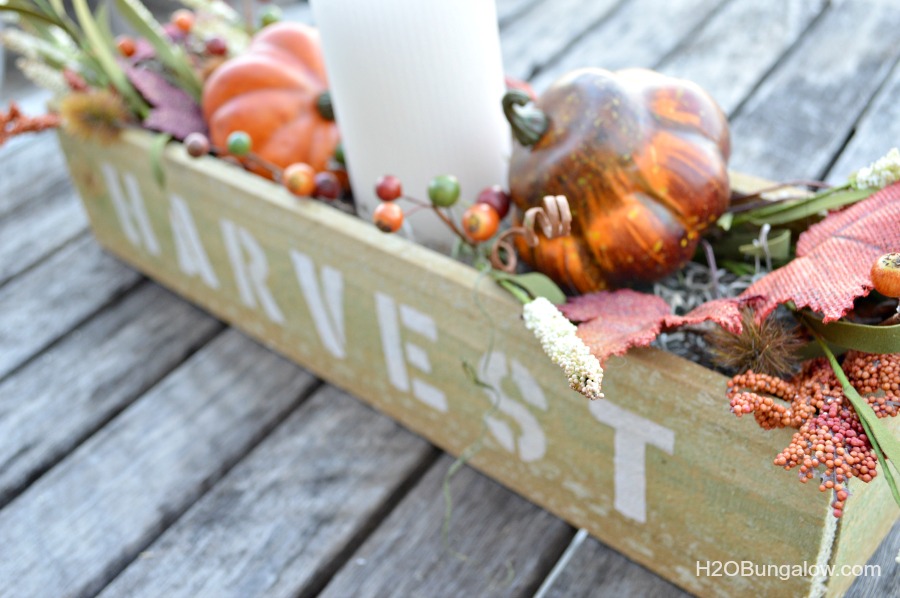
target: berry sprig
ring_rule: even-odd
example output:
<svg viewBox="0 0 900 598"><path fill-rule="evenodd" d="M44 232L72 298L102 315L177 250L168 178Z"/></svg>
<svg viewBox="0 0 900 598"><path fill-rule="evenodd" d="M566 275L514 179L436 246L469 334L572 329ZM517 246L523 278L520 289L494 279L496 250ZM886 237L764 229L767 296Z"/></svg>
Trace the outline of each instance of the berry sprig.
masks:
<svg viewBox="0 0 900 598"><path fill-rule="evenodd" d="M851 477L867 483L878 475L877 451L856 409L851 403L832 365L822 357L806 362L800 374L788 381L750 371L733 377L728 384L728 393L733 413L738 417L752 413L761 427L767 429L789 427L798 428L790 443L774 460L774 464L787 470L798 468L800 482L805 483L818 477L820 492L832 492L833 499L831 504L835 517L841 517L849 494L847 483ZM900 354L884 354L880 355L849 351L841 366L842 374L878 418L896 416L900 407Z"/></svg>
<svg viewBox="0 0 900 598"><path fill-rule="evenodd" d="M458 203L461 192L458 180L453 175L440 175L433 178L427 188L428 202L404 195L401 181L393 175L384 175L375 184L376 195L383 202L377 206L373 213L373 222L382 231L388 233L397 232L402 227L405 217L403 210L394 200L402 198L417 206L412 210L431 209L465 245L475 248L494 237L498 230L502 218L508 213L510 206L510 198L498 185L481 191L473 204L467 207L458 226L445 210Z"/></svg>
<svg viewBox="0 0 900 598"><path fill-rule="evenodd" d="M201 133L192 133L185 138L184 143L187 153L192 157L199 157L209 154L225 157L241 165L237 158L269 172L274 180L281 182L291 193L300 197L312 197L330 201L337 200L342 196L344 189L337 175L330 171L316 172L314 168L306 163L299 162L291 164L283 169L252 152L252 139L245 131L233 131L227 138L226 149L213 147L206 136Z"/></svg>

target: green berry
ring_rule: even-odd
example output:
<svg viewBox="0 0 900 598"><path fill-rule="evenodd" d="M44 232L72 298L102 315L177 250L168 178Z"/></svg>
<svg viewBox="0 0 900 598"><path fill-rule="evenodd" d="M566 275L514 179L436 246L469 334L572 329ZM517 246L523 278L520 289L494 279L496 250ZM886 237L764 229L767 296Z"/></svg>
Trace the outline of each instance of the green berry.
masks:
<svg viewBox="0 0 900 598"><path fill-rule="evenodd" d="M260 24L262 28L280 21L282 17L282 10L277 6L271 5L265 7L260 16Z"/></svg>
<svg viewBox="0 0 900 598"><path fill-rule="evenodd" d="M342 166L346 167L346 161L343 146L340 142L335 149L334 158L335 162L336 162Z"/></svg>
<svg viewBox="0 0 900 598"><path fill-rule="evenodd" d="M437 207L450 207L456 203L460 194L460 187L458 181L455 176L449 175L441 175L433 178L428 185L428 196L433 205Z"/></svg>
<svg viewBox="0 0 900 598"><path fill-rule="evenodd" d="M249 135L243 131L233 131L227 138L227 152L236 156L243 156L249 153L252 147L252 141Z"/></svg>

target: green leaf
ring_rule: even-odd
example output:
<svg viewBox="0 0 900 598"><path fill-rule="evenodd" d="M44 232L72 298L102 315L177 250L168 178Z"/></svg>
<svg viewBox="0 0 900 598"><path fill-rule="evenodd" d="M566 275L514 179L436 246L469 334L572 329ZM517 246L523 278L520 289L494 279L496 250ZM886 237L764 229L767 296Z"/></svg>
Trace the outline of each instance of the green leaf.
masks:
<svg viewBox="0 0 900 598"><path fill-rule="evenodd" d="M55 25L60 25L60 23L52 17L46 15L37 10L29 7L21 6L17 4L6 4L0 3L0 11L14 12L20 15L37 21Z"/></svg>
<svg viewBox="0 0 900 598"><path fill-rule="evenodd" d="M112 51L111 47L105 44L103 37L91 13L86 0L73 0L73 5L87 44L102 69L116 89L120 92L135 113L144 118L150 109L130 83L122 70L118 65Z"/></svg>
<svg viewBox="0 0 900 598"><path fill-rule="evenodd" d="M735 215L732 226L749 222L753 224L760 225L767 223L771 225L782 225L815 216L819 213L844 207L868 197L874 192L870 189L858 190L842 186L818 193L807 198L788 202L778 203Z"/></svg>
<svg viewBox="0 0 900 598"><path fill-rule="evenodd" d="M732 260L718 260L719 265L736 275L741 276L756 274L756 270L753 265Z"/></svg>
<svg viewBox="0 0 900 598"><path fill-rule="evenodd" d="M501 283L505 282L517 286L526 293L531 299L522 303L526 303L535 298L544 297L548 299L551 303L560 304L566 302L566 296L554 282L544 274L536 272L531 272L523 274L510 274L503 272L494 270L489 274L502 286L511 292L513 292L508 285ZM521 299L517 294L517 298Z"/></svg>
<svg viewBox="0 0 900 598"><path fill-rule="evenodd" d="M791 231L787 229L779 229L771 231L767 238L766 244L771 258L776 261L786 261L790 258L791 244ZM765 252L761 244L755 244L751 242L743 244L738 247L738 250L743 256L765 258Z"/></svg>
<svg viewBox="0 0 900 598"><path fill-rule="evenodd" d="M159 59L175 76L181 88L185 90L195 101L199 102L201 97L202 85L197 75L190 66L187 56L181 48L172 44L165 34L162 28L149 11L137 0L115 0L118 8L123 17L132 25L139 35L145 38L154 48Z"/></svg>
<svg viewBox="0 0 900 598"><path fill-rule="evenodd" d="M162 162L163 152L167 144L173 137L168 134L159 134L153 140L149 152L154 179L161 188L165 188L165 173L162 166Z"/></svg>
<svg viewBox="0 0 900 598"><path fill-rule="evenodd" d="M900 353L900 325L886 326L877 326L841 321L825 324L818 318L808 312L800 312L800 316L803 320L804 324L830 344L867 353L881 354Z"/></svg>
<svg viewBox="0 0 900 598"><path fill-rule="evenodd" d="M533 299L528 293L510 281L501 279L497 281L499 286L505 289L524 305L531 302Z"/></svg>

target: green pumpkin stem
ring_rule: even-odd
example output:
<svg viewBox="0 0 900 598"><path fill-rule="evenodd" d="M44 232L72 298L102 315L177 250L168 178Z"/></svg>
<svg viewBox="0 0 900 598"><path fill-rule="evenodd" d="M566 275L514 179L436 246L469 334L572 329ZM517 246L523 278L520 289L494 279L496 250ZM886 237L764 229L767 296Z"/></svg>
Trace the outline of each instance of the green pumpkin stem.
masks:
<svg viewBox="0 0 900 598"><path fill-rule="evenodd" d="M535 145L541 138L549 127L549 120L545 113L538 109L533 103L530 96L521 90L511 89L503 97L502 104L504 113L511 127L513 135L520 144L527 147Z"/></svg>
<svg viewBox="0 0 900 598"><path fill-rule="evenodd" d="M334 121L335 119L334 111L330 93L327 89L321 93L316 100L316 109L320 116L327 121Z"/></svg>

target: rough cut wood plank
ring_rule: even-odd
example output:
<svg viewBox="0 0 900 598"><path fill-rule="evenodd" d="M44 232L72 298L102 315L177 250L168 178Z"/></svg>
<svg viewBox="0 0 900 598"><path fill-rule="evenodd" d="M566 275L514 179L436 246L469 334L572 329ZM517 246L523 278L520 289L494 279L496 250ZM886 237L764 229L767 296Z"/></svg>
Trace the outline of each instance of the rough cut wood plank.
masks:
<svg viewBox="0 0 900 598"><path fill-rule="evenodd" d="M598 67L613 70L629 67L652 67L709 16L711 12L722 4L723 0L688 0L661 3L657 0L631 0L610 18L584 36L555 61L542 69L532 81L534 88L540 92L561 75L575 69L585 67ZM655 14L653 19L646 18L649 11Z"/></svg>
<svg viewBox="0 0 900 598"><path fill-rule="evenodd" d="M580 35L588 31L611 14L624 0L593 0L587 3L582 0L546 0L503 29L501 39L504 67L506 74L523 79L528 79L543 65L551 61Z"/></svg>
<svg viewBox="0 0 900 598"><path fill-rule="evenodd" d="M135 556L293 409L315 382L311 375L259 346L235 331L227 331L198 353L3 509L0 514L0 596L80 596L94 593Z"/></svg>
<svg viewBox="0 0 900 598"><path fill-rule="evenodd" d="M851 173L883 156L891 148L900 145L900 80L900 64L898 64L886 84L863 115L856 127L853 136L830 171L827 180L833 183L844 182Z"/></svg>
<svg viewBox="0 0 900 598"><path fill-rule="evenodd" d="M673 585L580 531L576 536L535 598L571 598L595 596L639 596L649 598L687 598L691 596Z"/></svg>
<svg viewBox="0 0 900 598"><path fill-rule="evenodd" d="M532 594L572 536L573 530L563 522L468 467L460 469L450 483L453 502L448 547L441 541L444 510L442 486L446 473L453 460L445 456L437 463L339 572L322 593L323 598L398 596L523 596Z"/></svg>
<svg viewBox="0 0 900 598"><path fill-rule="evenodd" d="M890 71L898 56L897 32L900 25L900 12L893 3L866 0L835 3L803 38L796 49L763 83L742 109L732 124L732 169L749 171L775 180L798 178L817 178L823 176L849 135L857 118Z"/></svg>
<svg viewBox="0 0 900 598"><path fill-rule="evenodd" d="M3 217L0 217L0 285L32 266L85 232L88 226L87 219L74 190L70 186L67 190L55 193L40 200L35 199Z"/></svg>
<svg viewBox="0 0 900 598"><path fill-rule="evenodd" d="M426 442L332 386L323 387L150 547L103 592L102 596L156 597L199 596L235 597L308 595L327 580L334 562L372 525L376 524L409 477L434 460L435 452Z"/></svg>
<svg viewBox="0 0 900 598"><path fill-rule="evenodd" d="M804 33L817 16L821 14L827 4L826 0L756 0L752 2L732 0L711 18L697 34L665 59L658 67L662 72L695 81L708 90L727 113L732 113L749 95L783 55Z"/></svg>
<svg viewBox="0 0 900 598"><path fill-rule="evenodd" d="M63 457L108 420L127 406L221 328L221 324L156 285L149 282L75 331L40 357L0 384L0 505L5 504L27 484Z"/></svg>
<svg viewBox="0 0 900 598"><path fill-rule="evenodd" d="M897 522L893 527L891 532L870 560L869 564L878 566L881 570L857 578L847 592L845 598L883 598L887 596L897 596L897 590L900 586L900 564L897 563L898 551L900 551L900 522Z"/></svg>
<svg viewBox="0 0 900 598"><path fill-rule="evenodd" d="M137 283L141 276L101 250L92 239L85 237L68 246L32 270L10 281L0 289L0 379L66 333L73 327Z"/></svg>

